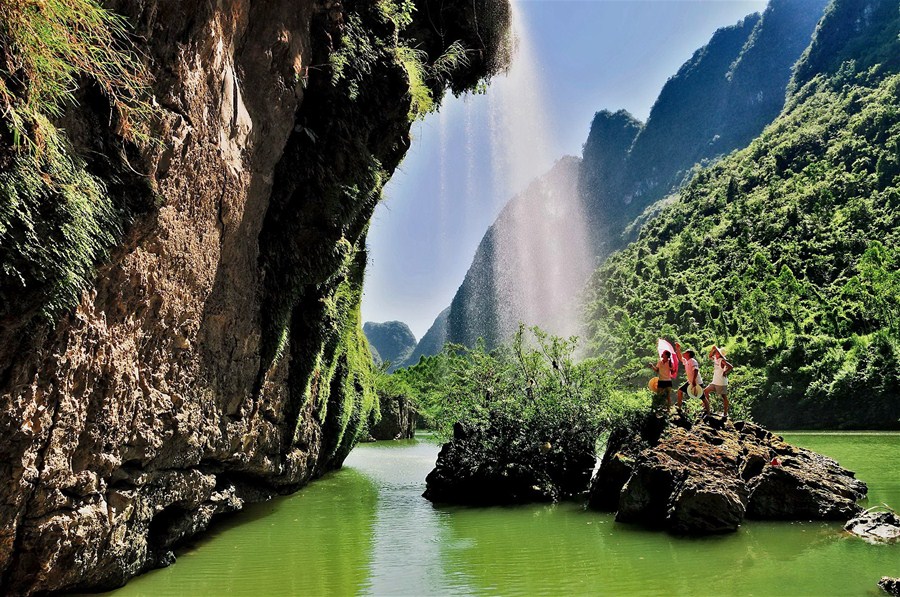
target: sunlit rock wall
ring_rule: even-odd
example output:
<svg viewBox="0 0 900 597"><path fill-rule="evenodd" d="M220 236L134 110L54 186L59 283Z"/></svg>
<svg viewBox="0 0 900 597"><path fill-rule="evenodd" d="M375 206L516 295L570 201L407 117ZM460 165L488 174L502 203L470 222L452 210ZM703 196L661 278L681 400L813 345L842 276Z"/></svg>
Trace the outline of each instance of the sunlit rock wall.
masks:
<svg viewBox="0 0 900 597"><path fill-rule="evenodd" d="M170 563L172 546L207 527L215 515L296 488L342 462L376 403L367 378L370 359L357 319L365 258L365 231L382 186L407 150L410 121L410 77L396 47L419 47L426 63L433 62L457 39L467 50L468 63L426 82L432 95L469 88L504 65L509 6L501 0L417 2L411 23L397 22L385 2L249 0L116 0L109 7L129 17L155 79L152 92L160 113L156 132L161 143L143 151L111 139L109 108L88 91L63 119L75 147L121 205L140 195L142 207L123 223L122 239L96 267L96 274L74 308L43 318L41 293L22 293L0 322L0 593L11 594L116 586L146 569Z"/></svg>

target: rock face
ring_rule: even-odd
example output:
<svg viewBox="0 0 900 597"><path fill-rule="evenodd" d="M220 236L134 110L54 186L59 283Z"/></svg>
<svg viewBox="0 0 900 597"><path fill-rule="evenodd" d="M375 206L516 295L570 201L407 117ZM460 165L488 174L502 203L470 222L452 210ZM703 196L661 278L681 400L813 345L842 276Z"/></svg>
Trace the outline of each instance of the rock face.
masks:
<svg viewBox="0 0 900 597"><path fill-rule="evenodd" d="M392 396L383 394L379 396L381 417L378 423L370 429L370 435L376 440L410 439L414 437L418 413L407 397L401 396Z"/></svg>
<svg viewBox="0 0 900 597"><path fill-rule="evenodd" d="M391 372L406 361L416 346L416 339L412 332L405 323L397 321L390 321L385 323L366 322L363 327L364 333L371 346L377 354L376 363L391 362L387 372Z"/></svg>
<svg viewBox="0 0 900 597"><path fill-rule="evenodd" d="M365 255L365 231L384 182L407 150L410 121L410 77L396 50L398 40L423 52L432 63L456 40L471 51L469 66L426 82L433 94L472 87L502 64L510 9L504 1L447 2L415 1L414 19L403 31L375 2L303 0L219 1L112 0L106 4L129 18L155 79L150 91L161 110L157 132L162 144L143 149L100 141L115 137L107 103L83 100L65 116L75 149L85 148L86 167L117 197L139 193L109 173L136 169L148 200L142 212L132 211L119 243L106 253L74 308L48 317L41 295L22 292L0 322L0 594L14 594L112 587L149 568L170 563L172 546L207 527L214 516L298 487L342 462L376 403L364 371L369 362L358 314Z"/></svg>
<svg viewBox="0 0 900 597"><path fill-rule="evenodd" d="M403 364L403 366L413 366L417 364L422 356L429 356L438 354L440 352L447 341L448 331L448 320L450 309L448 306L437 317L428 330L421 338L408 358Z"/></svg>
<svg viewBox="0 0 900 597"><path fill-rule="evenodd" d="M703 534L735 531L745 517L768 519L815 519L846 520L861 510L856 501L866 495L866 485L826 456L787 444L778 436L750 422L732 422L720 417L709 417L695 423L679 415L668 421L656 415L651 415L629 429L620 429L612 432L600 467L591 485L588 504L595 509L617 510L616 521L640 522L679 533Z"/></svg>
<svg viewBox="0 0 900 597"><path fill-rule="evenodd" d="M583 432L574 425L564 433L549 437L542 437L539 432L528 431L522 421L494 411L486 427L469 427L456 423L452 440L443 445L434 468L426 478L426 489L423 496L432 502L477 505L519 504L533 502L553 502L582 493L587 488L595 461L593 434Z"/></svg>
<svg viewBox="0 0 900 597"><path fill-rule="evenodd" d="M844 529L874 543L886 542L891 543L900 541L900 518L893 512L867 512L847 522Z"/></svg>

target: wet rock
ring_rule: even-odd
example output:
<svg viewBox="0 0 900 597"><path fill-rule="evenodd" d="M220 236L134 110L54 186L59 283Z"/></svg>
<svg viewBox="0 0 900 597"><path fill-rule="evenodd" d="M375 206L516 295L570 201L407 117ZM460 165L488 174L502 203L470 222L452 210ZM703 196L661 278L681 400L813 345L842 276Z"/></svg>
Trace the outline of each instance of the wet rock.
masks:
<svg viewBox="0 0 900 597"><path fill-rule="evenodd" d="M856 501L866 495L866 485L832 459L785 443L782 438L757 425L746 422L733 423L721 416L706 416L695 422L679 414L660 424L661 416L653 414L627 428L612 432L600 467L591 485L589 507L617 511L616 520L624 522L639 522L678 533L703 534L735 531L745 517L772 519L846 519L861 511Z"/></svg>
<svg viewBox="0 0 900 597"><path fill-rule="evenodd" d="M888 594L893 596L900 597L900 578L893 578L885 576L878 583L881 588Z"/></svg>
<svg viewBox="0 0 900 597"><path fill-rule="evenodd" d="M900 518L892 511L884 512L867 512L847 522L844 529L871 542L886 542L891 543L900 541Z"/></svg>
<svg viewBox="0 0 900 597"><path fill-rule="evenodd" d="M779 456L780 466L766 466L760 474L746 481L750 492L750 503L747 515L754 518L795 520L800 519L846 520L862 511L856 500L865 496L867 489L864 483L854 478L853 473L841 467L834 460L808 450L798 449L794 454Z"/></svg>
<svg viewBox="0 0 900 597"><path fill-rule="evenodd" d="M561 429L543 430L530 428L525 422L505 413L494 412L486 425L480 427L455 425L453 438L441 448L435 467L426 478L426 490L423 496L433 502L478 505L513 504L536 502L552 502L581 493L587 488L596 459L593 434L582 428L575 422Z"/></svg>
<svg viewBox="0 0 900 597"><path fill-rule="evenodd" d="M653 448L649 448L642 452L637 459L634 472L621 490L617 520L625 522L644 522L680 533L715 533L735 530L743 519L746 510L747 490L737 474L740 446L733 435L722 434L708 425L698 425L692 430L672 426Z"/></svg>
<svg viewBox="0 0 900 597"><path fill-rule="evenodd" d="M384 440L407 439L414 438L418 413L408 398L401 396L394 396L380 395L381 420L370 429L370 435L375 440Z"/></svg>
<svg viewBox="0 0 900 597"><path fill-rule="evenodd" d="M598 510L616 511L619 504L619 496L622 488L630 478L637 458L642 450L657 443L661 434L668 425L666 418L661 416L648 416L633 426L622 426L613 430L607 441L607 446L595 479L602 479L602 482L591 483L588 500L590 506Z"/></svg>

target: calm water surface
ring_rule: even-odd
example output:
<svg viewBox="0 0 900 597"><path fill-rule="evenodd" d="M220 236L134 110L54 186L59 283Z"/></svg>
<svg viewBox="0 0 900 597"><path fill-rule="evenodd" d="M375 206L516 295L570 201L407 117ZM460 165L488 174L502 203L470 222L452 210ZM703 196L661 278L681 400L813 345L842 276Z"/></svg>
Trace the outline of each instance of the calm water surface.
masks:
<svg viewBox="0 0 900 597"><path fill-rule="evenodd" d="M179 553L177 564L130 581L117 595L557 595L586 594L701 595L882 595L875 582L883 575L900 576L900 546L871 545L842 533L840 524L814 522L794 523L746 522L736 534L706 538L679 538L614 522L612 515L587 511L577 504L499 508L434 507L421 497L425 477L434 464L439 447L427 440L362 444L348 457L345 467L289 497L251 507L217 524L204 538ZM870 485L869 505L886 503L900 510L900 433L786 433L787 441L833 456Z"/></svg>

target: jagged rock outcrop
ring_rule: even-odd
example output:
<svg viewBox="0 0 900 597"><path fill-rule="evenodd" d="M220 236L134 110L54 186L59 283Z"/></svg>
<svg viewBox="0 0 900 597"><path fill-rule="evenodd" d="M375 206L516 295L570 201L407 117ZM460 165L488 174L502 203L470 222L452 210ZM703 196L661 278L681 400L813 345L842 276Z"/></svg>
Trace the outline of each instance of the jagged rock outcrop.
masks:
<svg viewBox="0 0 900 597"><path fill-rule="evenodd" d="M113 0L107 4L135 24L135 38L154 78L150 92L159 109L155 143L142 150L118 138L109 104L87 85L78 104L68 108L63 124L88 173L105 184L121 223L117 241L98 254L94 271L72 309L52 310L43 292L1 288L17 301L3 306L0 333L0 593L13 594L112 587L149 568L170 563L173 545L208 526L215 515L298 487L342 462L363 428L376 399L364 375L370 359L360 328L359 311L366 228L383 184L407 150L411 114L410 75L398 46L416 47L430 64L456 40L468 49L468 64L424 82L432 95L471 88L506 60L509 7L503 0L465 2L418 0L414 8L355 1L201 1ZM3 243L17 242L23 231L4 229ZM36 230L59 228L60 222L37 221ZM41 289L28 278L9 282Z"/></svg>
<svg viewBox="0 0 900 597"><path fill-rule="evenodd" d="M862 509L855 503L866 495L866 485L829 458L784 442L782 438L752 423L739 421L734 423L721 417L711 417L695 422L677 414L670 422L657 415L650 415L629 429L619 429L612 433L600 467L590 486L589 505L595 509L617 510L616 521L638 522L680 533L702 534L735 531L744 518L808 520L812 519L847 520Z"/></svg>
<svg viewBox="0 0 900 597"><path fill-rule="evenodd" d="M403 396L396 396L380 393L379 398L381 418L369 431L371 437L376 440L410 439L414 437L418 415L417 411L409 399Z"/></svg>
<svg viewBox="0 0 900 597"><path fill-rule="evenodd" d="M579 428L577 422L550 435L538 429L531 429L521 420L504 412L494 411L485 426L473 426L456 423L451 440L443 445L434 468L427 477L424 497L432 502L477 505L519 504L533 502L553 502L580 494L587 488L596 458L594 451L594 434L588 430Z"/></svg>
<svg viewBox="0 0 900 597"><path fill-rule="evenodd" d="M847 522L844 529L873 543L887 542L886 543L900 542L900 518L892 511L872 512L868 511Z"/></svg>

